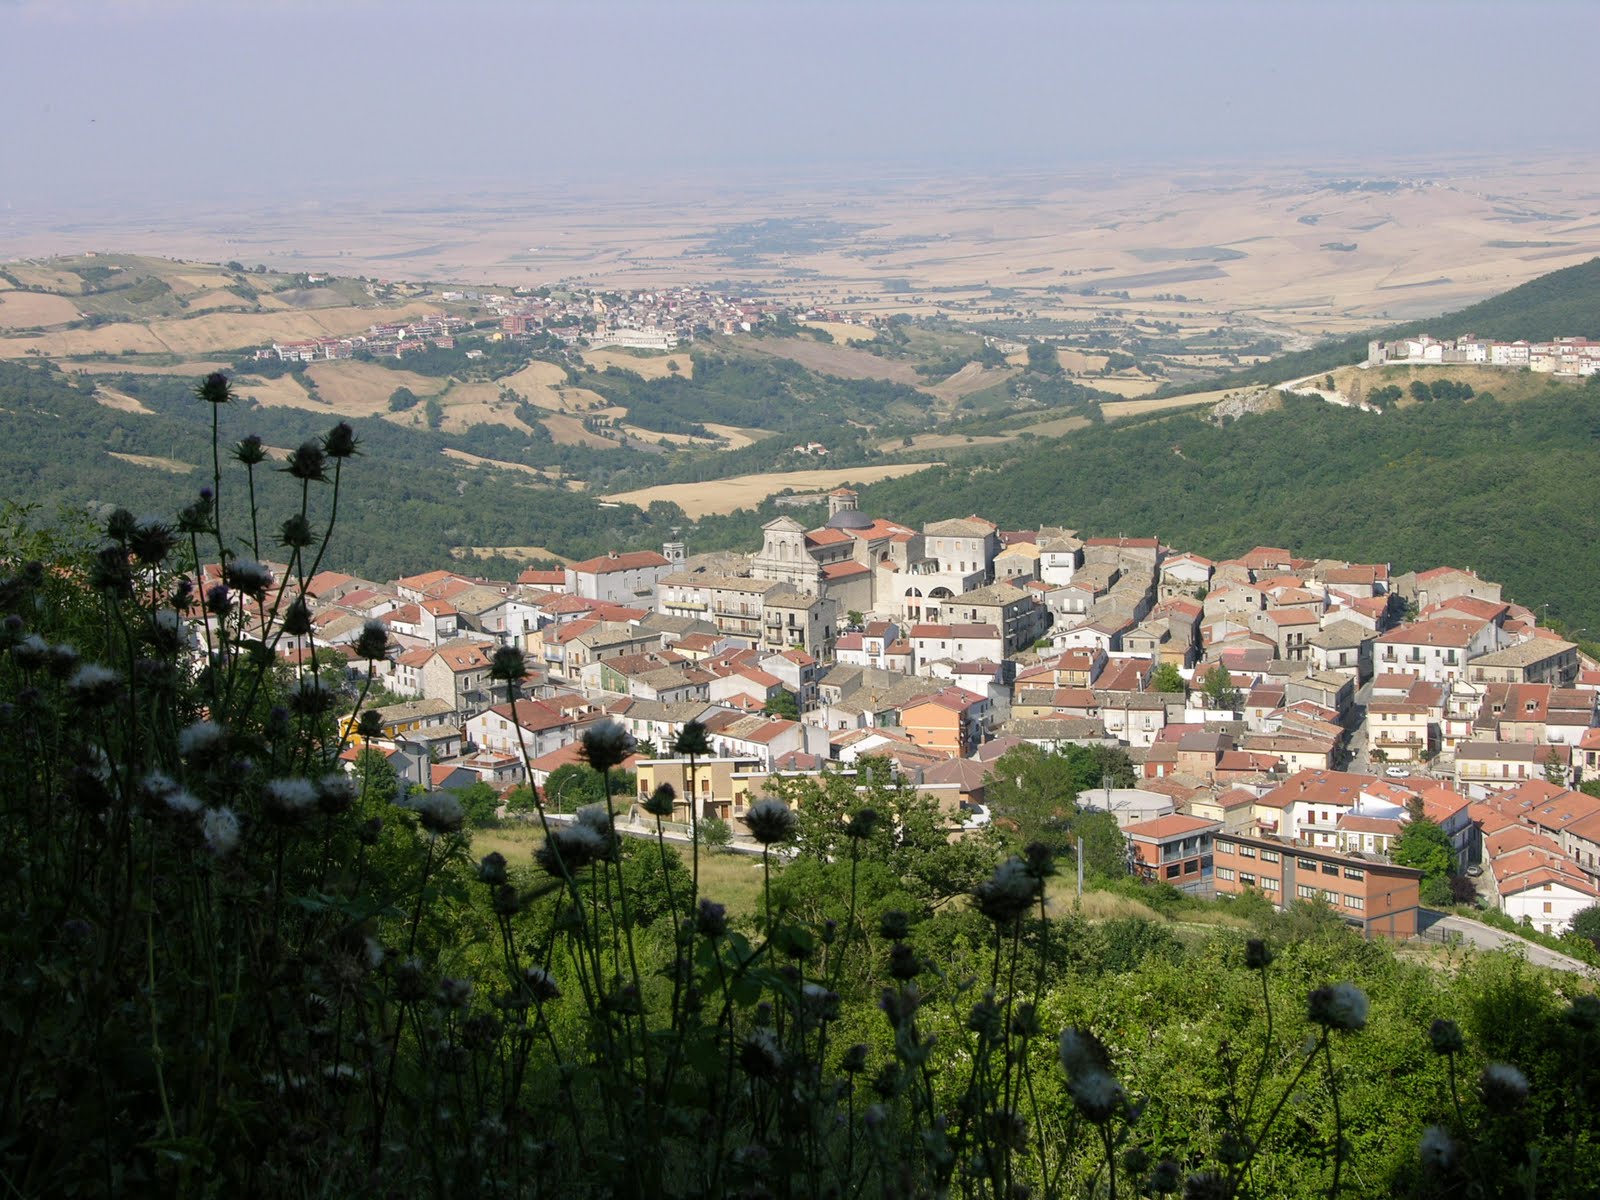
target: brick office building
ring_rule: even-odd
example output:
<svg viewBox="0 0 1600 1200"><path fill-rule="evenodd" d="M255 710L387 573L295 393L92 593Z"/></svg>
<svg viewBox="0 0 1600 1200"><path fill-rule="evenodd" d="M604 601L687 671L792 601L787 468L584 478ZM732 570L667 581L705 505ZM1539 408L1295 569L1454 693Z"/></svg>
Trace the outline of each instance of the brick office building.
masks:
<svg viewBox="0 0 1600 1200"><path fill-rule="evenodd" d="M1213 837L1222 827L1221 822L1177 814L1172 814L1126 826L1123 831L1133 853L1133 868L1147 879L1163 881L1188 891L1208 891L1212 870L1211 842Z"/></svg>
<svg viewBox="0 0 1600 1200"><path fill-rule="evenodd" d="M1213 884L1217 894L1240 894L1251 889L1262 892L1279 909L1295 901L1322 898L1350 924L1360 928L1364 935L1401 940L1414 936L1418 928L1420 870L1328 850L1296 845L1269 838L1228 834L1213 837Z"/></svg>

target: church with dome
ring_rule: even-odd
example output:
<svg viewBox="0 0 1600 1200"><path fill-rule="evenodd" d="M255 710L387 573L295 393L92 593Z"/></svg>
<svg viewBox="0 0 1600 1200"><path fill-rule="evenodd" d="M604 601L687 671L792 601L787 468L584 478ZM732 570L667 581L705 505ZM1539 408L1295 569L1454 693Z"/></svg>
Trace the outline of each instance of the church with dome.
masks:
<svg viewBox="0 0 1600 1200"><path fill-rule="evenodd" d="M810 531L788 516L777 517L763 527L763 545L750 564L753 578L778 582L798 593L836 601L839 611L891 613L910 620L938 620L939 601L951 599L993 582L993 562L1000 547L997 527L976 517L930 523L923 532L898 523L870 516L859 509L857 492L841 487L828 495L829 517L824 525Z"/></svg>

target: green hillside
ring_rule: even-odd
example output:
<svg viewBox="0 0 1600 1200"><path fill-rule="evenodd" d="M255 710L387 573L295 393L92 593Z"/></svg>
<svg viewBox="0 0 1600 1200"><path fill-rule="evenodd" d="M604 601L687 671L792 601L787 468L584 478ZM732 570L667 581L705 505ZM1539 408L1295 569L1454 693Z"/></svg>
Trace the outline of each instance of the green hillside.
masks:
<svg viewBox="0 0 1600 1200"><path fill-rule="evenodd" d="M1094 535L1156 535L1173 545L1214 557L1231 557L1257 544L1278 545L1306 555L1392 562L1397 571L1446 563L1472 568L1505 584L1509 595L1529 605L1549 603L1551 616L1600 634L1600 502L1587 483L1600 468L1600 386L1564 388L1512 406L1486 396L1466 401L1436 401L1376 416L1290 396L1282 410L1243 418L1225 428L1192 414L1088 428L976 466L940 468L865 488L862 507L912 523L979 512L1008 529L1061 523Z"/></svg>
<svg viewBox="0 0 1600 1200"><path fill-rule="evenodd" d="M442 456L440 449L469 442L371 420L354 422L364 452L342 481L340 524L342 531L327 566L380 578L437 567L453 546L548 545L574 556L597 554L619 546L655 545L668 538L676 512L645 512L630 506L602 507L588 494L546 484L516 472L478 469ZM47 365L0 364L0 498L44 504L48 518L58 509L81 512L119 504L141 513L171 515L210 480L210 408L192 398L192 383L154 377L124 382L151 411L135 414L102 406L83 386ZM338 417L237 403L222 412L223 451L248 434L258 434L267 446L291 447L328 430ZM298 485L269 466L256 473L266 543L298 504ZM243 503L225 496L223 505Z"/></svg>
<svg viewBox="0 0 1600 1200"><path fill-rule="evenodd" d="M1162 388L1157 395L1275 383L1333 369L1365 358L1371 339L1390 339L1427 332L1441 338L1470 333L1502 340L1541 339L1559 336L1600 336L1600 258L1536 278L1515 288L1455 312L1379 329L1277 357L1264 363L1211 380Z"/></svg>

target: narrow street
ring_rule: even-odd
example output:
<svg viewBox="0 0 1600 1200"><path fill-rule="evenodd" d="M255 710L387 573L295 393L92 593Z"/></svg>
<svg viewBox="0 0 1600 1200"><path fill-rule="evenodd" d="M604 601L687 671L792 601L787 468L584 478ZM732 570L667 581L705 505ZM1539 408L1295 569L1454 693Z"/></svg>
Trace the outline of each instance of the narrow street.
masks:
<svg viewBox="0 0 1600 1200"><path fill-rule="evenodd" d="M1523 954L1529 962L1537 966L1570 972L1591 979L1600 978L1600 971L1576 958L1554 951L1505 931L1465 918L1422 909L1420 914L1419 937L1429 941L1440 942L1457 938L1460 943L1488 950L1501 949Z"/></svg>

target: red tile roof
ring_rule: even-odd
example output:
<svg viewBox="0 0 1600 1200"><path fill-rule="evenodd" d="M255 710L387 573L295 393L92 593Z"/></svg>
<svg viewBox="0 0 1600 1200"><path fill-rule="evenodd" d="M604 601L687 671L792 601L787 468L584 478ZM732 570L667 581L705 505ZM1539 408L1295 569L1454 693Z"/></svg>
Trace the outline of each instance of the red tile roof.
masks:
<svg viewBox="0 0 1600 1200"><path fill-rule="evenodd" d="M570 568L574 573L599 575L671 565L665 557L654 551L635 551L631 552L614 552L572 564Z"/></svg>
<svg viewBox="0 0 1600 1200"><path fill-rule="evenodd" d="M1204 831L1220 829L1220 824L1213 820L1179 814L1171 814L1154 819L1130 824L1122 829L1127 836L1138 839L1161 840L1190 836Z"/></svg>

